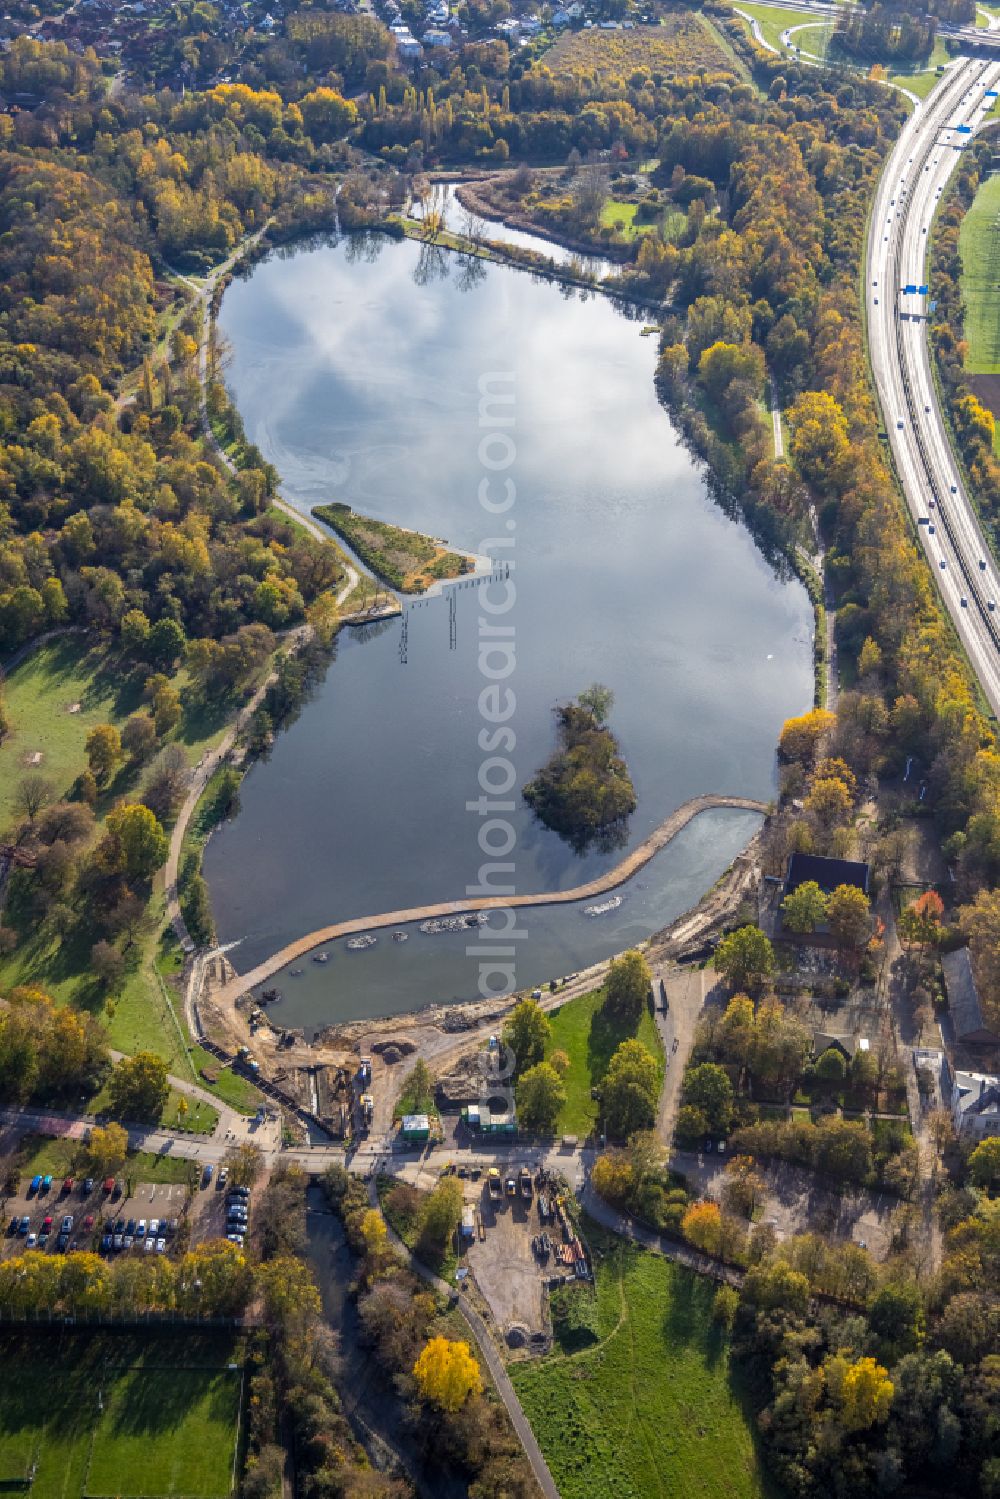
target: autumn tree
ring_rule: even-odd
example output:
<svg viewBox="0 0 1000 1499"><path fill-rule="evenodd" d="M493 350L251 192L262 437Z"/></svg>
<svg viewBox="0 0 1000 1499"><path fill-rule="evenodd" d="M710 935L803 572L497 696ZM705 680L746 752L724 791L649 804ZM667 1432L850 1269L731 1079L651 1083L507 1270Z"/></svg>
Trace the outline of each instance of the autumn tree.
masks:
<svg viewBox="0 0 1000 1499"><path fill-rule="evenodd" d="M54 789L52 782L43 775L31 774L21 777L16 790L16 805L30 823L34 822L41 809L53 799Z"/></svg>
<svg viewBox="0 0 1000 1499"><path fill-rule="evenodd" d="M117 1175L125 1165L128 1143L127 1131L117 1123L111 1122L104 1126L96 1125L92 1126L86 1140L83 1169L86 1174L102 1180Z"/></svg>
<svg viewBox="0 0 1000 1499"><path fill-rule="evenodd" d="M154 813L143 804L124 804L110 811L105 821L106 835L102 845L102 856L107 866L131 879L146 881L166 862L169 850L169 840Z"/></svg>
<svg viewBox="0 0 1000 1499"><path fill-rule="evenodd" d="M629 1039L620 1044L611 1058L601 1088L601 1097L604 1125L608 1135L623 1140L637 1131L650 1128L655 1121L660 1082L660 1075L656 1059L639 1040Z"/></svg>
<svg viewBox="0 0 1000 1499"><path fill-rule="evenodd" d="M143 1122L158 1121L167 1102L169 1087L166 1065L160 1056L148 1051L140 1051L133 1056L123 1058L114 1066L109 1083L109 1094L112 1110L117 1116Z"/></svg>
<svg viewBox="0 0 1000 1499"><path fill-rule="evenodd" d="M604 1009L607 1013L618 1017L628 1024L633 1025L638 1022L648 995L652 977L646 959L637 950L631 950L610 961L605 987Z"/></svg>
<svg viewBox="0 0 1000 1499"><path fill-rule="evenodd" d="M841 946L859 948L870 935L871 926L869 897L858 886L844 884L836 887L829 898L827 914L830 930Z"/></svg>
<svg viewBox="0 0 1000 1499"><path fill-rule="evenodd" d="M682 1095L683 1102L700 1110L704 1115L711 1131L726 1133L732 1123L734 1096L732 1084L724 1068L714 1063L704 1062L688 1069L684 1076Z"/></svg>
<svg viewBox="0 0 1000 1499"><path fill-rule="evenodd" d="M827 898L816 881L805 881L782 900L782 914L783 924L790 930L798 934L812 933L825 919L827 908Z"/></svg>
<svg viewBox="0 0 1000 1499"><path fill-rule="evenodd" d="M264 1157L260 1146L253 1142L243 1142L233 1146L227 1151L222 1164L228 1169L230 1180L234 1186L252 1187L258 1180L264 1168Z"/></svg>
<svg viewBox="0 0 1000 1499"><path fill-rule="evenodd" d="M724 937L717 947L715 957L715 967L724 977L731 988L741 991L757 991L774 970L774 955L772 946L766 935L756 926L746 925Z"/></svg>
<svg viewBox="0 0 1000 1499"><path fill-rule="evenodd" d="M941 936L941 924L944 912L944 903L935 890L927 890L908 905L897 920L897 929L901 940L908 944L928 948L936 946Z"/></svg>
<svg viewBox="0 0 1000 1499"><path fill-rule="evenodd" d="M836 715L824 709L816 708L803 715L787 720L782 728L779 739L779 751L785 759L803 764L811 764L820 744L826 736L830 734L836 723Z"/></svg>
<svg viewBox="0 0 1000 1499"><path fill-rule="evenodd" d="M519 1074L543 1060L546 1043L551 1031L550 1022L538 1002L527 997L516 1005L504 1028L504 1040L513 1053L516 1069Z"/></svg>
<svg viewBox="0 0 1000 1499"><path fill-rule="evenodd" d="M852 809L851 793L843 781L835 777L815 778L803 803L803 809L827 833L846 822L850 817Z"/></svg>
<svg viewBox="0 0 1000 1499"><path fill-rule="evenodd" d="M106 781L122 758L122 744L118 728L109 724L102 724L94 727L87 735L85 745L90 770L99 782Z"/></svg>
<svg viewBox="0 0 1000 1499"><path fill-rule="evenodd" d="M566 1101L566 1091L559 1073L551 1062L541 1061L521 1074L516 1087L517 1116L522 1125L530 1131L541 1134L551 1134L555 1129L561 1109Z"/></svg>
<svg viewBox="0 0 1000 1499"><path fill-rule="evenodd" d="M457 1230L461 1219L463 1203L463 1189L460 1181L452 1176L447 1176L429 1193L423 1204L420 1216L420 1240L425 1252L438 1256L442 1253Z"/></svg>
<svg viewBox="0 0 1000 1499"><path fill-rule="evenodd" d="M694 1203L688 1208L683 1217L681 1227L684 1238L696 1248L708 1254L714 1254L718 1252L722 1237L722 1216L718 1204L708 1200L703 1200Z"/></svg>
<svg viewBox="0 0 1000 1499"><path fill-rule="evenodd" d="M461 1409L471 1395L481 1394L483 1386L479 1365L466 1341L437 1336L428 1340L412 1369L420 1395L448 1412L455 1412Z"/></svg>
<svg viewBox="0 0 1000 1499"><path fill-rule="evenodd" d="M992 1188L1000 1179L1000 1136L994 1136L982 1140L970 1153L968 1165L970 1179L977 1185L984 1188Z"/></svg>
<svg viewBox="0 0 1000 1499"><path fill-rule="evenodd" d="M377 1257L384 1251L387 1241L387 1229L385 1221L381 1213L376 1209L369 1209L364 1214L361 1221L361 1232L369 1255Z"/></svg>
<svg viewBox="0 0 1000 1499"><path fill-rule="evenodd" d="M823 1366L831 1404L848 1432L859 1432L884 1423L888 1418L894 1391L886 1369L873 1358L864 1356L852 1362L845 1354L836 1354L827 1358Z"/></svg>

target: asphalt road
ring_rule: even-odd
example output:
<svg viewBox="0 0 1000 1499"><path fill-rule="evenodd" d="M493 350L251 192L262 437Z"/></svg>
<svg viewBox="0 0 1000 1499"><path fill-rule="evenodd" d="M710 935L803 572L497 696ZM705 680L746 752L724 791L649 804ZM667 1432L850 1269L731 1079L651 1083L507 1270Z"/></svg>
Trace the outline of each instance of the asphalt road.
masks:
<svg viewBox="0 0 1000 1499"><path fill-rule="evenodd" d="M888 437L911 515L944 602L994 712L1000 711L1000 580L954 458L934 389L927 338L928 295L903 288L926 286L928 241L935 208L975 131L994 102L985 92L1000 85L1000 62L964 58L946 72L944 79L909 118L883 171L870 220L865 291L871 361Z"/></svg>

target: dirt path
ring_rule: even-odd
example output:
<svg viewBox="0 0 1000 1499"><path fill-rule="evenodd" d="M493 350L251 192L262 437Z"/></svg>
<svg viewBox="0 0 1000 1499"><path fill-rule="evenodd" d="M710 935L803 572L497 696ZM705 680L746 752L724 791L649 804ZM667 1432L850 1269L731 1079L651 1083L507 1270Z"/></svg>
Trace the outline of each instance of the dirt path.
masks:
<svg viewBox="0 0 1000 1499"><path fill-rule="evenodd" d="M485 910L573 903L607 893L626 881L647 863L701 812L717 808L732 808L767 813L767 804L752 798L713 794L706 794L689 800L670 814L650 836L607 873L583 885L567 890L508 897L492 897L458 900L369 916L332 924L307 934L282 948L244 975L235 978L215 993L213 1000L223 1010L234 1004L239 997L318 945L352 934L410 924L428 919Z"/></svg>

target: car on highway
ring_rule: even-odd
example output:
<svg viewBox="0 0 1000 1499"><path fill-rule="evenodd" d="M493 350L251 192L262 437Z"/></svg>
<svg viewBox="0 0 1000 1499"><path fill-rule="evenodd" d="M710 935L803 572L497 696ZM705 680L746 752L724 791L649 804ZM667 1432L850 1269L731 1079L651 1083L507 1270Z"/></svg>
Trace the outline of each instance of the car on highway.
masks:
<svg viewBox="0 0 1000 1499"><path fill-rule="evenodd" d="M987 567L987 562L983 559L979 559L979 567L981 571L986 571Z"/></svg>
<svg viewBox="0 0 1000 1499"><path fill-rule="evenodd" d="M968 602L966 597L962 595L960 602L962 608L968 608Z"/></svg>
<svg viewBox="0 0 1000 1499"><path fill-rule="evenodd" d="M995 609L995 601L991 599L987 601L987 607L990 612L993 612Z"/></svg>
<svg viewBox="0 0 1000 1499"><path fill-rule="evenodd" d="M941 570L945 570L947 565L946 559L942 558L940 561L940 566Z"/></svg>

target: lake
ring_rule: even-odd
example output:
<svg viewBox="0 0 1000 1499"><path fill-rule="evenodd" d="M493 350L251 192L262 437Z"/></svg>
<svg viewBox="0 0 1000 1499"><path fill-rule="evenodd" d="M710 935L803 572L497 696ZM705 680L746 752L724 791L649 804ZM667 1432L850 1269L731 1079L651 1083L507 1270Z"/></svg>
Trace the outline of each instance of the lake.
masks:
<svg viewBox="0 0 1000 1499"><path fill-rule="evenodd" d="M244 780L239 816L211 839L204 859L220 940L239 942L231 958L243 971L293 938L336 920L462 897L479 884L484 862L513 864L504 877L519 893L572 887L617 863L623 849L578 853L536 822L518 792L556 746L552 708L598 680L615 692L611 717L639 797L624 846L633 848L677 805L706 790L769 798L775 787L775 744L782 720L812 703L812 613L802 586L776 575L744 528L720 510L654 394L656 339L607 299L418 244L358 237L273 254L226 292L219 323L232 351L227 378L250 436L279 471L285 498L304 511L331 499L497 559L502 581L448 587L436 598L406 602L404 619L340 635L335 662L299 718ZM740 811L704 813L626 887L620 908L590 919L574 906L521 913L516 982L521 987L583 967L658 929L698 899L744 845L760 819ZM282 1024L307 1027L477 994L479 958L466 934L419 935L397 944L385 933L367 953L332 951L329 966L279 980Z"/></svg>

